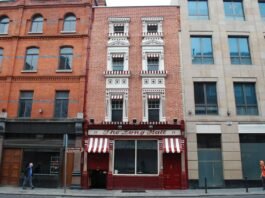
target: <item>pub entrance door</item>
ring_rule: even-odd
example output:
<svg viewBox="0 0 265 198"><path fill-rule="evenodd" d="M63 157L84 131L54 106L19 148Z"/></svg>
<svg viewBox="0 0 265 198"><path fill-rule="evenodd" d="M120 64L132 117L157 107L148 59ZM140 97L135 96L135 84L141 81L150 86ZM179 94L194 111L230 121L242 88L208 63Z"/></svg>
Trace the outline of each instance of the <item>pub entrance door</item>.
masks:
<svg viewBox="0 0 265 198"><path fill-rule="evenodd" d="M163 156L164 177L164 188L167 189L180 189L181 187L181 154L171 153L167 153L169 154L164 153Z"/></svg>

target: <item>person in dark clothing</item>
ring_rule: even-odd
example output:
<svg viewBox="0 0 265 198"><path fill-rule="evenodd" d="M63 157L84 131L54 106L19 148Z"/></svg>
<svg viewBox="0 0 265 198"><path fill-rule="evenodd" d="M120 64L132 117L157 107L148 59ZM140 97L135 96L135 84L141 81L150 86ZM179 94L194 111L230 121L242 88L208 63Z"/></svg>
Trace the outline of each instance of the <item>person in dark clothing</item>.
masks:
<svg viewBox="0 0 265 198"><path fill-rule="evenodd" d="M263 190L265 190L265 164L263 160L260 160L260 165L261 173L260 178L261 176Z"/></svg>
<svg viewBox="0 0 265 198"><path fill-rule="evenodd" d="M29 163L24 172L24 176L23 185L22 185L24 190L25 188L26 190L26 184L29 183L29 187L30 185L31 189L34 189L34 187L32 183L33 169L33 163L31 163L33 162Z"/></svg>

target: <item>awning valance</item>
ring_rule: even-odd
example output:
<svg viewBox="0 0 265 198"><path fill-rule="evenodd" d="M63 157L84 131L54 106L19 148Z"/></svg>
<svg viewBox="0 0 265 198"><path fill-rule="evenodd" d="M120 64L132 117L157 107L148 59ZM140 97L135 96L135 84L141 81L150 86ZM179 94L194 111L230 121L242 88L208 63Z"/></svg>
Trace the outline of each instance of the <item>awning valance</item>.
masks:
<svg viewBox="0 0 265 198"><path fill-rule="evenodd" d="M160 54L158 53L147 53L147 57L150 58L155 57L159 57Z"/></svg>
<svg viewBox="0 0 265 198"><path fill-rule="evenodd" d="M119 94L113 94L115 95L111 95L111 99L114 100L119 100L123 99L123 95Z"/></svg>
<svg viewBox="0 0 265 198"><path fill-rule="evenodd" d="M181 139L177 138L165 138L163 142L163 148L165 153L181 153L182 150L183 152L183 141Z"/></svg>
<svg viewBox="0 0 265 198"><path fill-rule="evenodd" d="M160 99L160 95L158 94L148 94L148 99Z"/></svg>
<svg viewBox="0 0 265 198"><path fill-rule="evenodd" d="M122 54L112 54L112 57L115 58L123 58L124 56L124 54L120 53Z"/></svg>
<svg viewBox="0 0 265 198"><path fill-rule="evenodd" d="M109 139L107 138L88 138L86 149L87 152L90 153L107 153L109 150Z"/></svg>

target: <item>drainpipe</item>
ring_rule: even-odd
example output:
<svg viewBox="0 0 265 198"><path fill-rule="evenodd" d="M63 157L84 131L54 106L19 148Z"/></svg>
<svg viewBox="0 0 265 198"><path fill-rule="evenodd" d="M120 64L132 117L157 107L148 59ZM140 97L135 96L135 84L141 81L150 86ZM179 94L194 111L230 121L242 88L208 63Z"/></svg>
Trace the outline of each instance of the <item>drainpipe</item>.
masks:
<svg viewBox="0 0 265 198"><path fill-rule="evenodd" d="M89 21L88 28L88 43L86 51L87 53L86 66L85 77L84 104L83 109L84 117L83 132L82 143L84 148L85 148L85 141L87 139L88 135L88 118L86 110L87 102L88 82L89 65L90 55L90 48L91 36L92 26L94 19L94 8L92 8L93 4L91 1L90 4L91 20ZM88 183L88 177L89 177L87 169L87 154L85 150L84 151L82 155L82 159L81 170L82 170L81 177L81 186L83 189L87 189L89 188Z"/></svg>

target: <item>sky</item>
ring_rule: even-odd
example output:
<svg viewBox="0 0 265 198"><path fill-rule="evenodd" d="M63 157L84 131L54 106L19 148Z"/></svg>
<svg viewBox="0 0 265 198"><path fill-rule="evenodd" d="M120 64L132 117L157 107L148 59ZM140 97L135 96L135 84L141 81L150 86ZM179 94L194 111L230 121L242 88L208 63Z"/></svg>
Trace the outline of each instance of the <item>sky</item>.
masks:
<svg viewBox="0 0 265 198"><path fill-rule="evenodd" d="M105 0L107 1L107 5L110 6L136 6L153 5L169 5L171 1L172 0Z"/></svg>

